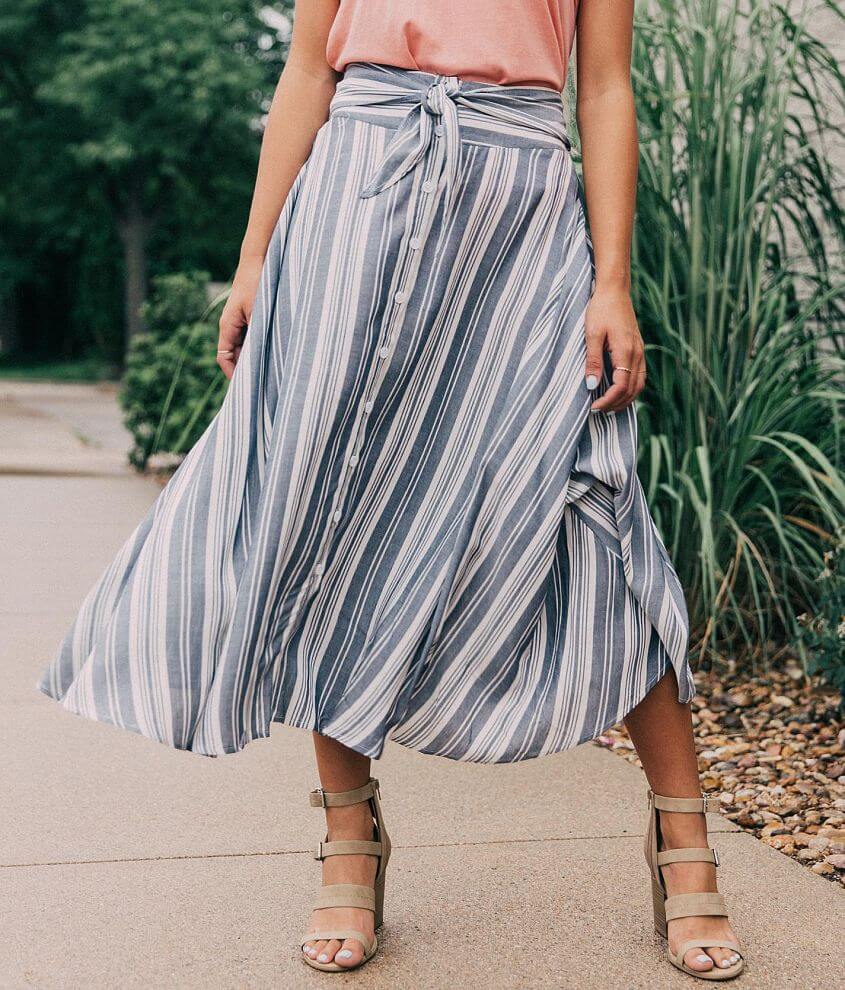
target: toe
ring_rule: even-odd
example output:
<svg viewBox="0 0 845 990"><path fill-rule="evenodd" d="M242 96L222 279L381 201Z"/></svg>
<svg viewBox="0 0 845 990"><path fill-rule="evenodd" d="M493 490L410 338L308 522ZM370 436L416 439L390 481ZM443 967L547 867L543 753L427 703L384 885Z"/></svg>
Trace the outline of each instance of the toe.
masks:
<svg viewBox="0 0 845 990"><path fill-rule="evenodd" d="M737 954L731 950L719 947L712 947L707 950L708 954L717 968L724 969L729 968L735 964L733 960L738 959Z"/></svg>
<svg viewBox="0 0 845 990"><path fill-rule="evenodd" d="M359 965L364 955L364 951L363 947L359 941L354 939L346 939L341 947L335 956L335 962L344 967L353 967Z"/></svg>
<svg viewBox="0 0 845 990"><path fill-rule="evenodd" d="M690 968L696 971L705 972L714 968L714 962L710 955L704 950L700 948L692 948L684 955L684 963Z"/></svg>
<svg viewBox="0 0 845 990"><path fill-rule="evenodd" d="M325 940L318 940L311 943L312 949L311 958L316 959L324 950L327 943Z"/></svg>
<svg viewBox="0 0 845 990"><path fill-rule="evenodd" d="M324 943L322 948L318 952L316 958L319 963L329 963L333 961L335 955L341 946L341 942L335 938Z"/></svg>

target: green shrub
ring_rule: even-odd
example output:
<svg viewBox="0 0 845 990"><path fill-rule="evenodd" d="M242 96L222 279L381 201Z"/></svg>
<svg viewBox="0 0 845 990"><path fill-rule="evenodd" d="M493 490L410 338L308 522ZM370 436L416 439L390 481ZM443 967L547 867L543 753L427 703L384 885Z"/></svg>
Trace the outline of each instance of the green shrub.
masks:
<svg viewBox="0 0 845 990"><path fill-rule="evenodd" d="M837 547L825 553L823 570L818 577L818 595L817 608L813 615L803 615L798 618L801 623L801 639L809 657L808 672L818 674L840 693L843 708L845 708L845 527L838 532Z"/></svg>
<svg viewBox="0 0 845 990"><path fill-rule="evenodd" d="M129 456L131 463L142 470L153 455L162 453L177 455L185 454L199 438L222 402L227 383L216 363L217 307L208 303L209 277L203 273L178 273L157 278L143 314L147 332L134 338L130 349L120 395L126 424L135 441Z"/></svg>
<svg viewBox="0 0 845 990"><path fill-rule="evenodd" d="M804 651L797 614L815 615L821 607L817 580L845 508L841 398L843 307L841 259L843 224L833 166L819 148L839 134L833 121L843 105L845 81L831 52L780 4L761 0L654 0L639 7L634 58L634 80L641 134L640 181L634 247L634 298L648 348L649 380L640 411L641 450L640 471L655 517L687 592L698 660L741 655L764 664L785 645ZM828 17L840 16L825 2Z"/></svg>

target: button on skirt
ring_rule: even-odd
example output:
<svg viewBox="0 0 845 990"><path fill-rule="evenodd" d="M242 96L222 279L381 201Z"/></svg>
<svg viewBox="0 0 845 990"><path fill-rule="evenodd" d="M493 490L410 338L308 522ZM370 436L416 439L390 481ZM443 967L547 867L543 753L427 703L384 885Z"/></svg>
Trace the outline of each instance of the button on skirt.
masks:
<svg viewBox="0 0 845 990"><path fill-rule="evenodd" d="M591 253L559 97L547 90L494 86L370 65L349 68L308 159L291 191L269 247L244 349L221 410L84 603L39 687L69 710L202 755L236 752L280 722L317 731L375 758L388 738L425 753L474 762L512 762L556 752L592 738L631 710L663 675L674 668L681 702L694 693L687 657L687 618L682 591L649 513L637 475L635 413L591 414L585 375L584 316L593 281Z"/></svg>

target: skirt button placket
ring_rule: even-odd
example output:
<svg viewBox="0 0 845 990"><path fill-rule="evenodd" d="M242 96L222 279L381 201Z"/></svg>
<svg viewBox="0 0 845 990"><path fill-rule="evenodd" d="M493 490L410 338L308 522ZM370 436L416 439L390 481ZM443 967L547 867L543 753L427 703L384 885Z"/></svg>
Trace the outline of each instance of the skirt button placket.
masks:
<svg viewBox="0 0 845 990"><path fill-rule="evenodd" d="M427 196L416 199L423 211L410 210L411 230L415 227L419 233L414 233L406 242L396 262L401 286L392 293L395 306L389 314L381 344L377 353L378 362L371 380L364 394L371 396L376 394L386 374L386 365L391 353L391 343L397 339L406 311L404 307L414 286L419 267L423 236L432 223L438 200L430 195L438 189L438 180L431 175L441 173L443 166L442 145L433 156L428 156L423 180L418 188ZM314 567L311 576L310 594L316 594L326 569L326 559L330 543L342 516L341 504L345 500L352 478L352 471L358 463L366 421L374 408L374 401L369 397L364 403L353 433L347 453L342 463L340 483L335 493L335 502L325 535L317 554L319 561ZM442 135L443 127L438 123L433 129L437 136Z"/></svg>

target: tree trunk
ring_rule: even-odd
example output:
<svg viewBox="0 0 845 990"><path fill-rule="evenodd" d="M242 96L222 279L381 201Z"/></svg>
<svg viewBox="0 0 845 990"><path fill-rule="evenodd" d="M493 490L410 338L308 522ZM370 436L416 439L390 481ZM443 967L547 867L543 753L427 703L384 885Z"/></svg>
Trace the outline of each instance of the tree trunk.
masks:
<svg viewBox="0 0 845 990"><path fill-rule="evenodd" d="M140 310L146 298L147 290L147 246L152 227L152 221L144 212L143 208L140 182L134 181L130 185L125 211L118 224L119 231L123 247L125 271L124 293L125 337L127 350L133 337L145 329Z"/></svg>
<svg viewBox="0 0 845 990"><path fill-rule="evenodd" d="M13 354L17 351L19 344L19 314L17 292L13 288L6 297L0 298L0 356L4 355Z"/></svg>

